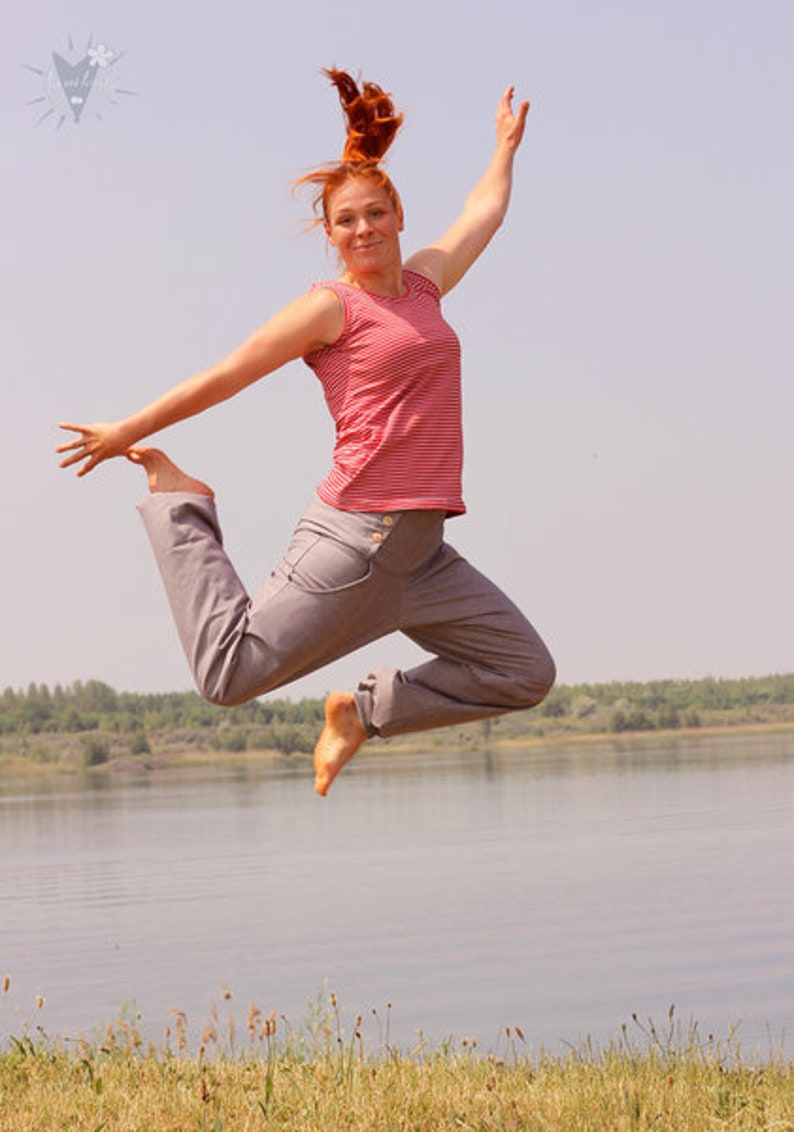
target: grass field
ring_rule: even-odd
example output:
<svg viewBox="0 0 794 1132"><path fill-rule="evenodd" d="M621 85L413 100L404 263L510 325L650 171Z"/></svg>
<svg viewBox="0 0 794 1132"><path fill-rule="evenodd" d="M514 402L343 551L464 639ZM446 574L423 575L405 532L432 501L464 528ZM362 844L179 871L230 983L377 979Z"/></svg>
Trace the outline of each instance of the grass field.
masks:
<svg viewBox="0 0 794 1132"><path fill-rule="evenodd" d="M0 1058L0 1131L5 1132L260 1132L491 1132L629 1132L633 1130L794 1132L794 1063L773 1055L760 1060L744 1059L732 1035L723 1042L700 1035L696 1026L681 1028L671 1009L663 1028L635 1019L604 1049L588 1044L559 1058L527 1052L520 1030L505 1030L499 1051L484 1053L465 1040L429 1050L421 1040L410 1052L391 1049L385 1041L375 1055L365 1050L357 1018L345 1033L334 999L323 1025L281 1035L279 1021L251 1009L241 1034L229 1023L221 1039L214 1025L207 1028L195 1053L188 1052L179 1015L161 1047L144 1044L134 1022L119 1020L100 1040L64 1045L48 1041L40 1032L10 1039Z"/></svg>

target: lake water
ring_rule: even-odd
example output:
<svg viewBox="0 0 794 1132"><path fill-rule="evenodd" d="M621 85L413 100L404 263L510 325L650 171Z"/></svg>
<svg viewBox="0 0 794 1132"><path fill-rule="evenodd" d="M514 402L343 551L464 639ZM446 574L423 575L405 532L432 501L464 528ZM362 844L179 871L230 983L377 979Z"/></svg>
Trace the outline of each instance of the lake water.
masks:
<svg viewBox="0 0 794 1132"><path fill-rule="evenodd" d="M735 1024L742 1052L791 1052L794 1023L794 733L629 740L519 750L414 756L390 754L388 746L348 767L325 800L313 795L308 765L108 781L83 779L42 787L0 782L0 977L10 975L10 991L0 995L0 1040L39 1023L50 1036L94 1036L127 1005L140 1010L146 1035L160 1041L176 1008L185 1012L195 1041L216 1002L243 1030L250 1001L299 1025L307 1019L307 1001L334 992L347 1033L356 1014L362 1014L365 1046L375 1053L388 1014L390 1041L409 1049L421 1030L430 1044L448 1037L476 1039L481 1049L498 1049L506 1027L520 1027L529 1048L557 1053L590 1037L600 1043L616 1037L633 1012L664 1024L671 1003L681 1021L724 1038Z"/></svg>

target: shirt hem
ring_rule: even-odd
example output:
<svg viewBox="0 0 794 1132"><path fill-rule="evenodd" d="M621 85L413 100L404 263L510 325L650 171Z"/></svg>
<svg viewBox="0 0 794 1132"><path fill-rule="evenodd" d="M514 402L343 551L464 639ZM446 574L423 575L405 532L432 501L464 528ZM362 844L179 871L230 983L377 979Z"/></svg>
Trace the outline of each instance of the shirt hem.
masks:
<svg viewBox="0 0 794 1132"><path fill-rule="evenodd" d="M455 500L432 498L380 497L358 501L347 500L328 491L321 485L317 490L318 497L325 503L342 511L376 513L423 510L434 511L443 511L450 517L466 514L466 504L461 500Z"/></svg>

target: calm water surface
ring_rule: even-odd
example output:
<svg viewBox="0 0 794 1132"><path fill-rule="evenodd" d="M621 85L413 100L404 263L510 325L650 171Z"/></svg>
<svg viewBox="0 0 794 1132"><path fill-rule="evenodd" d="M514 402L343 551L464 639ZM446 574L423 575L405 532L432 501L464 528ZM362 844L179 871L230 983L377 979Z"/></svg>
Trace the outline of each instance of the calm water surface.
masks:
<svg viewBox="0 0 794 1132"><path fill-rule="evenodd" d="M300 1025L322 985L337 995L346 1027L362 1013L365 1039L373 1049L390 1002L390 1039L410 1047L421 1029L432 1043L452 1034L495 1049L505 1026L519 1026L533 1050L615 1038L633 1013L663 1022L672 1003L680 1019L723 1036L737 1023L742 1050L794 1049L794 734L609 742L592 746L413 757L377 754L348 769L325 800L313 796L308 766L176 779L162 777L74 783L40 789L0 783L0 973L11 975L11 990L0 998L0 1037L20 1033L33 1014L38 994L47 1001L34 1023L57 1036L93 1035L130 1003L142 1013L146 1034L160 1040L175 1008L185 1011L197 1037L214 1002L234 1011L241 1030L251 1001ZM233 994L221 1004L221 985Z"/></svg>

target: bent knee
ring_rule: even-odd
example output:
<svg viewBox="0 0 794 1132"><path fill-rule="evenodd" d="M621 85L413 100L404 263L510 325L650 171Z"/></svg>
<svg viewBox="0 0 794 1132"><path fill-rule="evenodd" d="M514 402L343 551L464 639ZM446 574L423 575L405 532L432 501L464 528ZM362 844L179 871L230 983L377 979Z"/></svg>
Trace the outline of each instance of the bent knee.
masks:
<svg viewBox="0 0 794 1132"><path fill-rule="evenodd" d="M193 677L199 694L210 703L222 707L234 707L246 703L279 687L290 678L290 670L279 665L260 640L250 636L243 636L241 640L235 641L233 647L202 655L193 666Z"/></svg>
<svg viewBox="0 0 794 1132"><path fill-rule="evenodd" d="M551 655L547 653L542 662L534 673L532 678L531 703L526 706L534 707L543 701L553 688L557 674L556 665Z"/></svg>
<svg viewBox="0 0 794 1132"><path fill-rule="evenodd" d="M556 664L545 648L542 653L535 655L515 672L510 687L511 702L510 706L512 710L517 710L533 708L542 702L550 692L556 680Z"/></svg>
<svg viewBox="0 0 794 1132"><path fill-rule="evenodd" d="M226 708L232 708L238 706L256 697L254 695L242 697L238 695L233 695L225 690L209 690L200 685L196 687L202 698L215 706Z"/></svg>
<svg viewBox="0 0 794 1132"><path fill-rule="evenodd" d="M241 672L233 667L209 666L206 670L193 673L197 690L203 699L216 706L228 708L235 707L250 701L271 689L253 674Z"/></svg>
<svg viewBox="0 0 794 1132"><path fill-rule="evenodd" d="M227 680L219 679L215 673L194 673L195 688L204 700L216 706L229 708L237 706L254 696L240 696L237 688L232 687Z"/></svg>

